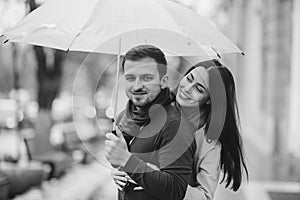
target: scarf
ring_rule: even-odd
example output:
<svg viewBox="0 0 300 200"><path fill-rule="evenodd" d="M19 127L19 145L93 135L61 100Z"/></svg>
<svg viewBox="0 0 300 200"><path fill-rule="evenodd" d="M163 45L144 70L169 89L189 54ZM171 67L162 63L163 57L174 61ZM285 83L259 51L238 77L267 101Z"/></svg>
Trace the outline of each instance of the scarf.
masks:
<svg viewBox="0 0 300 200"><path fill-rule="evenodd" d="M145 126L151 122L151 117L150 119L151 114L155 112L155 109L150 109L153 105L158 104L164 107L171 104L172 101L170 92L169 88L166 88L161 90L161 91L158 95L152 102L147 105L138 108L133 104L131 100L128 101L125 111L118 124L119 129L123 132L124 137L127 142L127 143L134 137L136 137L139 132L141 128ZM151 110L151 113L148 112Z"/></svg>

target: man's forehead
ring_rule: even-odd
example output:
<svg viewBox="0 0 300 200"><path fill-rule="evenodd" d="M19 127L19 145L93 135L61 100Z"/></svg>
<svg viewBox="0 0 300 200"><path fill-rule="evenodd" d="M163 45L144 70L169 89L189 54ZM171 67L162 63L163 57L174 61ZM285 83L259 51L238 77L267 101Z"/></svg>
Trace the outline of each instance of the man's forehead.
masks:
<svg viewBox="0 0 300 200"><path fill-rule="evenodd" d="M142 72L150 72L155 73L156 71L158 72L157 68L157 64L155 60L151 58L146 58L135 61L129 60L128 59L125 63L124 68L125 74L128 73L132 73L137 72L135 73Z"/></svg>

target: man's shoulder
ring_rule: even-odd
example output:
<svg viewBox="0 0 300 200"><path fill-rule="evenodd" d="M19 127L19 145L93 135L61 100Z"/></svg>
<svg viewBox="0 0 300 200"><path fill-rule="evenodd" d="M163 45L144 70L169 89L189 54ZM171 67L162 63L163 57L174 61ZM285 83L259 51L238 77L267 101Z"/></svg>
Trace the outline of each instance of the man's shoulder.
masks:
<svg viewBox="0 0 300 200"><path fill-rule="evenodd" d="M171 104L166 107L167 119L168 122L179 123L188 124L188 122L181 114L173 104Z"/></svg>
<svg viewBox="0 0 300 200"><path fill-rule="evenodd" d="M173 121L177 121L179 120L180 122L181 117L180 112L171 104L165 107L167 115L167 118L169 122Z"/></svg>
<svg viewBox="0 0 300 200"><path fill-rule="evenodd" d="M194 132L191 127L189 123L181 114L176 108L174 105L170 105L166 107L167 119L165 126L166 129L170 129L170 126L176 128L177 130L177 132L186 132L184 133L188 135L190 134L194 135Z"/></svg>
<svg viewBox="0 0 300 200"><path fill-rule="evenodd" d="M180 112L172 105L171 105L167 107L166 108L167 116L167 120L161 132L160 131L161 140L164 141L163 144L167 144L172 146L175 148L176 146L176 151L181 152L185 152L188 148L192 148L191 151L194 152L196 148L195 137L194 131L193 130L189 123L185 118L181 116Z"/></svg>

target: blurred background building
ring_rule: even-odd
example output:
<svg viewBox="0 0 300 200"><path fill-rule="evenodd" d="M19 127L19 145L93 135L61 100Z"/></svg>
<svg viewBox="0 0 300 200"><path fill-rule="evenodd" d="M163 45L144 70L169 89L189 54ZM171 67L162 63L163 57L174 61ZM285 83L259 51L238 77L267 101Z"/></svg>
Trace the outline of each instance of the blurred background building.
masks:
<svg viewBox="0 0 300 200"><path fill-rule="evenodd" d="M223 12L227 13L228 20L225 24L222 16L223 23L221 27L225 27L224 32L238 44L244 51L247 56L228 59L229 65L233 67L236 74L240 104L242 116L242 122L245 132L245 137L251 137L259 149L266 154L269 159L272 166L268 171L260 173L257 178L263 179L287 181L299 181L299 168L294 159L299 159L300 143L300 138L297 129L297 122L299 118L299 103L296 103L299 98L299 59L298 52L300 43L299 38L300 34L299 29L299 1L293 1L270 0L262 1L258 0L250 1L233 1L220 2L218 14ZM266 160L260 160L266 164Z"/></svg>
<svg viewBox="0 0 300 200"><path fill-rule="evenodd" d="M235 0L227 1L218 1L213 18L218 27L230 38L234 40L245 53L245 57L235 56L224 58L235 74L244 136L244 141L246 145L246 153L250 170L250 181L245 195L251 199L259 198L280 199L299 198L300 166L299 167L300 137L297 125L299 121L299 91L300 84L299 61L300 33L299 24L300 2L296 0ZM295 193L289 196L272 195L272 191ZM290 182L298 183L290 186Z"/></svg>
<svg viewBox="0 0 300 200"><path fill-rule="evenodd" d="M113 199L114 197L104 194L103 185L109 181L109 173L104 166L105 175L100 175L97 181L92 175L100 171L90 159L86 159L85 151L81 141L85 141L91 155L96 155L99 151L104 133L111 129L111 100L115 78L116 57L111 55L70 52L66 54L62 52L44 48L33 48L29 45L13 44L0 45L0 169L7 169L7 163L30 163L34 160L42 163L41 167L30 167L31 172L39 168L42 175L35 176L40 180L31 185L40 185L40 189L32 191L29 186L12 194L10 198L29 199L35 195L36 199L50 199L54 197L49 194L49 190L54 193L65 186L70 194L82 185L70 187L73 179L86 180L78 174L84 173L91 184L90 190L79 199ZM226 55L221 58L234 74L236 82L245 150L250 173L250 179L239 192L235 193L225 190L223 185L218 187L216 199L247 199L251 200L300 199L300 136L298 127L300 115L300 0L175 0L208 19L244 51L245 55ZM42 0L31 1L19 0L0 0L0 33L17 22L34 7L33 2L40 4ZM171 66L178 69L184 62L179 58L168 58ZM0 194L11 193L1 186L6 183L0 174ZM123 107L127 98L122 94L118 106ZM179 77L174 74L172 86L176 85ZM57 180L52 178L59 178L61 174L68 174ZM46 58L44 62L40 61L41 56Z"/></svg>

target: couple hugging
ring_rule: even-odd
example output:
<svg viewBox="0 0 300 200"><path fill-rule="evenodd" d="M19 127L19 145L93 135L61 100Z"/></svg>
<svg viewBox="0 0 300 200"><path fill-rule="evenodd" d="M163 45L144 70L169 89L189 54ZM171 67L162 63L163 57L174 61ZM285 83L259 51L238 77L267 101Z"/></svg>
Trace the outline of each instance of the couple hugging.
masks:
<svg viewBox="0 0 300 200"><path fill-rule="evenodd" d="M235 85L232 73L217 60L212 60L199 63L190 68L181 80L176 90L172 91L168 88L167 63L164 53L158 48L148 45L136 46L127 52L123 58L122 69L124 73L126 94L129 99L125 110L120 113L117 120L117 134L110 133L106 134L105 149L105 155L107 159L116 169L112 170L112 177L118 188L118 199L123 200L175 200L212 199L219 180L220 171L223 171L223 182L234 191L238 190L242 182L243 168L248 178L247 168L245 164L239 126L238 110L236 102Z"/></svg>

